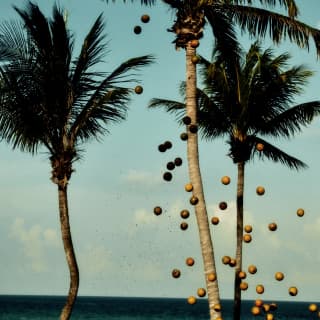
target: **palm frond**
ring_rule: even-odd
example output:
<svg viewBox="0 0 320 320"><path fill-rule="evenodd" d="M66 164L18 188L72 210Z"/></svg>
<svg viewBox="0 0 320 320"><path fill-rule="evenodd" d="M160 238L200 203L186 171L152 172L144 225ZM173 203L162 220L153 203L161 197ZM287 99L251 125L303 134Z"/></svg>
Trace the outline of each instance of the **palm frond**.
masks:
<svg viewBox="0 0 320 320"><path fill-rule="evenodd" d="M320 101L313 101L301 104L300 104L289 109L281 113L271 120L266 122L265 126L261 127L260 133L266 135L277 137L290 137L296 133L301 131L303 126L304 127L311 123L315 117L320 115Z"/></svg>
<svg viewBox="0 0 320 320"><path fill-rule="evenodd" d="M36 44L38 51L39 55L44 59L48 59L52 54L53 46L50 29L48 21L40 10L38 6L29 1L28 0L25 11L14 6L14 8L18 14L19 14L23 21L26 29L32 39Z"/></svg>
<svg viewBox="0 0 320 320"><path fill-rule="evenodd" d="M75 67L73 78L73 82L75 86L81 77L87 70L87 69L96 64L102 61L102 55L105 51L105 45L103 41L106 37L102 33L104 26L102 18L103 18L102 14L98 16L98 17L91 28L84 40L80 54L76 61L74 61Z"/></svg>
<svg viewBox="0 0 320 320"><path fill-rule="evenodd" d="M283 6L287 9L289 17L294 18L298 16L299 11L297 6L294 0L259 0L259 2L263 5L267 5L273 7L275 7L277 4L281 6L282 7ZM252 5L253 1L251 0L233 0L233 3L236 4L245 4Z"/></svg>
<svg viewBox="0 0 320 320"><path fill-rule="evenodd" d="M131 90L126 88L115 88L102 94L90 107L86 107L87 114L81 114L75 123L71 130L71 141L75 140L78 144L78 140L83 141L93 138L99 139L102 134L109 133L109 127L111 123L118 123L126 118L128 106L127 106L130 99ZM83 119L80 117L83 116Z"/></svg>
<svg viewBox="0 0 320 320"><path fill-rule="evenodd" d="M126 106L130 99L130 94L133 91L128 89L119 87L122 83L130 83L139 81L133 77L134 75L131 71L138 71L141 67L146 66L152 63L154 59L151 55L147 55L130 59L123 63L117 68L99 84L91 95L91 96L84 105L77 108L73 108L73 113L72 117L74 120L70 130L71 140L75 142L79 133L81 138L85 136L81 133L88 127L88 122L92 121L93 116L100 115L99 120L103 122L106 120L111 121L110 117L113 113L115 117L114 121L123 118L116 113L110 112L110 100L114 103L116 107ZM120 111L121 114L124 114Z"/></svg>
<svg viewBox="0 0 320 320"><path fill-rule="evenodd" d="M212 30L215 40L215 50L217 62L222 59L225 64L232 64L236 62L237 64L240 59L241 53L241 48L238 41L237 42L236 32L233 26L232 20L223 10L220 5L212 6L208 6L204 9L205 15L208 21L211 26Z"/></svg>
<svg viewBox="0 0 320 320"><path fill-rule="evenodd" d="M291 169L299 170L300 169L304 169L308 167L304 162L286 153L280 149L270 144L266 141L262 139L258 138L255 139L256 143L262 143L264 147L262 151L258 151L254 149L254 153L258 155L260 159L266 158L273 161L274 162L278 162L286 166Z"/></svg>
<svg viewBox="0 0 320 320"><path fill-rule="evenodd" d="M247 30L254 37L265 37L268 31L271 38L275 43L279 43L283 39L288 38L291 42L295 42L300 47L309 49L309 39L313 38L315 46L317 50L317 54L320 55L320 31L294 19L286 16L263 9L245 6L235 5L234 6L228 5L228 10L242 30Z"/></svg>

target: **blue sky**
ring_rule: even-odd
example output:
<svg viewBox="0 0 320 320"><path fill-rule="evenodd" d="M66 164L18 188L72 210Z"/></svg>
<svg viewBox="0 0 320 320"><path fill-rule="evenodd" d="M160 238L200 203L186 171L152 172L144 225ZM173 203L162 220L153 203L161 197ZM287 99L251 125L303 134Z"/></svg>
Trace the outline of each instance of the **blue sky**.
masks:
<svg viewBox="0 0 320 320"><path fill-rule="evenodd" d="M203 285L202 266L195 219L193 215L189 220L189 230L182 232L179 227L181 221L179 214L182 209L191 209L188 203L189 196L184 190L184 184L188 182L184 142L178 138L182 130L171 115L145 108L152 97L179 99L177 90L185 75L184 52L175 50L172 44L173 34L166 32L174 17L163 5L148 9L138 5L106 4L99 0L64 0L59 3L67 9L69 27L75 34L75 55L84 36L97 16L103 11L105 17L110 51L106 56L106 64L102 66L107 72L130 57L152 53L157 57L156 63L142 71L141 77L144 93L133 97L126 122L110 127L110 135L105 136L102 142L92 141L86 145L83 159L77 163L69 185L70 216L75 247L81 272L80 295L185 297L193 294ZM253 242L244 245L244 266L255 264L258 268L257 275L248 276L249 290L243 293L244 298L256 298L255 285L262 282L265 286L264 299L282 299L319 301L320 276L318 269L320 263L319 168L320 152L319 147L320 129L318 119L292 141L283 140L275 141L276 145L307 163L310 167L302 172L291 171L281 165L257 160L247 165L245 188L245 223L253 225ZM68 274L60 237L56 186L50 180L50 166L44 149L36 157L13 150L4 143L0 143L1 206L0 221L0 294L66 294L69 285ZM227 298L232 296L233 270L221 264L221 256L235 254L235 214L236 168L227 156L228 148L223 140L200 143L200 158L209 216L217 215L222 220L218 226L212 227L221 296ZM277 49L278 53L288 51L293 55L292 64L306 64L315 73L303 94L297 98L297 103L319 99L319 66L313 45L308 52L285 42ZM299 0L300 19L316 27L320 24L318 15L320 7L318 0ZM166 164L178 156L184 160L183 165L174 170L173 182L168 183L161 180ZM0 0L1 19L17 17L11 5L23 6L24 1ZM212 42L208 32L198 52L209 57ZM158 152L157 146L167 140L173 141L173 148L163 154ZM54 1L37 1L46 14L50 15ZM171 279L172 268L181 268L182 276L177 280ZM289 286L297 286L300 294L293 298L288 295ZM254 191L259 184L266 188L265 196L258 197ZM159 204L165 212L159 217L153 216L153 208ZM186 267L184 260L190 256L195 257L195 267ZM281 282L274 281L275 271L282 271L286 278ZM146 12L152 17L148 24L141 24L140 16ZM220 178L225 175L231 176L231 185L221 185ZM268 223L275 221L279 229L275 232L268 231ZM227 201L228 210L222 212L218 208L219 201ZM143 27L141 35L135 35L132 28L139 24ZM297 218L296 209L305 208L305 217ZM251 42L244 36L243 44L246 49ZM268 41L264 41L266 46L273 45Z"/></svg>

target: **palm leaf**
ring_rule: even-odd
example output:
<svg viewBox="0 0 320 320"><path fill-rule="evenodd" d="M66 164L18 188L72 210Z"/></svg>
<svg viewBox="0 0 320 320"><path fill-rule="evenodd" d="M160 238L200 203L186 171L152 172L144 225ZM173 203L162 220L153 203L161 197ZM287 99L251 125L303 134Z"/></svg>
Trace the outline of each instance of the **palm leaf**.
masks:
<svg viewBox="0 0 320 320"><path fill-rule="evenodd" d="M262 143L264 147L262 151L258 151L254 148L254 153L256 154L262 159L265 157L270 160L274 162L278 162L286 166L291 169L299 170L300 169L304 169L308 167L305 163L298 159L286 153L280 149L272 145L266 141L262 139L256 137L255 140L256 143Z"/></svg>
<svg viewBox="0 0 320 320"><path fill-rule="evenodd" d="M106 120L111 121L111 116L113 113L115 117L114 121L117 121L123 118L123 113L120 108L119 114L110 110L110 102L114 103L117 108L126 105L130 99L130 90L117 86L120 84L132 82L137 82L137 79L132 77L136 74L131 72L137 70L144 66L148 65L153 62L153 57L149 55L130 59L123 63L117 68L99 84L85 105L80 108L74 108L72 117L74 121L70 129L71 140L75 142L79 133L80 137L85 137L84 130L90 126L88 122L92 122L93 116L98 116L98 121L101 120L106 123ZM96 125L95 128L101 128L97 131L101 132L102 128Z"/></svg>
<svg viewBox="0 0 320 320"><path fill-rule="evenodd" d="M228 5L227 9L235 20L242 30L248 30L253 37L265 37L266 33L268 32L275 43L279 43L284 38L288 37L290 41L295 42L300 47L309 49L309 38L313 38L318 56L320 53L320 31L305 24L289 17L263 9L237 5L235 6Z"/></svg>
<svg viewBox="0 0 320 320"><path fill-rule="evenodd" d="M259 130L261 134L263 134L278 137L289 137L302 130L302 127L310 124L315 117L320 115L320 101L312 101L295 106L281 113L271 120L265 123L265 125Z"/></svg>

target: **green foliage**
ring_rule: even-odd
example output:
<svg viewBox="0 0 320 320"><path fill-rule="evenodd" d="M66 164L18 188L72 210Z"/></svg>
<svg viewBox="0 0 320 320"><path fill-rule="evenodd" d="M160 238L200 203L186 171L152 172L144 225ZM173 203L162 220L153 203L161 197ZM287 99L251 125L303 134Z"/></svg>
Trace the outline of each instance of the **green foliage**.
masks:
<svg viewBox="0 0 320 320"><path fill-rule="evenodd" d="M3 139L12 144L14 148L20 148L35 153L40 145L45 145L49 150L50 154L56 156L69 150L69 154L74 158L78 151L78 144L92 138L97 138L108 131L108 125L125 119L129 101L134 92L132 88L137 81L136 72L153 61L153 57L148 55L130 59L120 65L110 73L95 71L94 67L101 62L108 48L103 32L104 26L102 14L97 18L84 40L79 56L73 59L73 36L66 27L62 10L54 6L52 19L47 19L36 4L28 2L25 9L15 9L22 21L4 22L0 27L0 77L1 89L0 112L0 132Z"/></svg>

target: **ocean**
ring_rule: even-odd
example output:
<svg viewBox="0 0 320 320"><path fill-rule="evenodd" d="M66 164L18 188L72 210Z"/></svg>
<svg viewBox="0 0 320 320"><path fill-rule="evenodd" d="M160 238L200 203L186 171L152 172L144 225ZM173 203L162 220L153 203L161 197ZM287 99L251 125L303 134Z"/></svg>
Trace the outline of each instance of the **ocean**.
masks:
<svg viewBox="0 0 320 320"><path fill-rule="evenodd" d="M188 305L186 299L166 298L148 298L102 297L78 297L72 316L72 320L100 320L104 319L115 320L158 320L162 319L171 320L208 320L208 305L205 299L199 301L194 305ZM65 297L55 296L26 296L0 295L0 320L55 320L59 319L59 313L65 301ZM292 320L311 319L317 319L317 313L312 313L308 310L309 302L277 302L278 309L272 312L275 319L288 319ZM254 301L243 301L243 306L242 319L247 320L251 320L265 319L265 315L253 316L250 311ZM223 316L223 320L232 320L232 300L222 300Z"/></svg>

